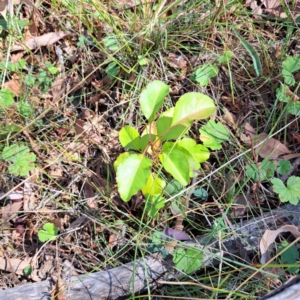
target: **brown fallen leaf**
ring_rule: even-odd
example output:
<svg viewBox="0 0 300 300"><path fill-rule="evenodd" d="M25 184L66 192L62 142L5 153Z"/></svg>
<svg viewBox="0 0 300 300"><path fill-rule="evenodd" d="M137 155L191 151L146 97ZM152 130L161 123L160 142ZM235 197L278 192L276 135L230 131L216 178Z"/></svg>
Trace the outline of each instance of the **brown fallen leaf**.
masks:
<svg viewBox="0 0 300 300"><path fill-rule="evenodd" d="M255 153L259 155L262 159L267 157L271 159L276 159L281 156L284 155L293 153L286 147L286 146L279 141L273 138L268 138L268 136L266 133L256 134L256 132L254 128L248 123L246 123L244 127L244 134L243 131L240 135L240 138L243 142L249 146L255 146L261 142L266 139L266 141L259 146L255 148Z"/></svg>
<svg viewBox="0 0 300 300"><path fill-rule="evenodd" d="M255 204L255 203L252 197L248 197L245 195L239 195L235 198L234 203L230 208L231 212L230 216L231 215L233 217L238 217L243 215L249 210L249 206L254 206Z"/></svg>
<svg viewBox="0 0 300 300"><path fill-rule="evenodd" d="M12 79L4 83L4 88L11 90L14 94L14 95L18 97L21 94L22 90L22 85L19 78L16 74L14 74Z"/></svg>
<svg viewBox="0 0 300 300"><path fill-rule="evenodd" d="M24 46L22 45L13 45L11 51L16 51L29 49L32 50L43 46L47 46L53 44L67 35L69 33L62 32L64 31L60 31L58 32L54 32L48 33L38 37L34 37L26 41Z"/></svg>
<svg viewBox="0 0 300 300"><path fill-rule="evenodd" d="M16 215L19 211L23 205L23 200L21 197L21 199L10 201L7 206L2 207L1 213L2 215L2 223L4 226L8 226L9 224L9 220L16 216Z"/></svg>
<svg viewBox="0 0 300 300"><path fill-rule="evenodd" d="M259 244L261 255L261 264L266 264L270 259L270 255L273 247L273 243L274 243L278 235L283 232L291 232L294 236L296 238L300 237L300 232L298 228L296 226L292 225L285 225L276 230L266 230L261 240L260 241L260 246Z"/></svg>

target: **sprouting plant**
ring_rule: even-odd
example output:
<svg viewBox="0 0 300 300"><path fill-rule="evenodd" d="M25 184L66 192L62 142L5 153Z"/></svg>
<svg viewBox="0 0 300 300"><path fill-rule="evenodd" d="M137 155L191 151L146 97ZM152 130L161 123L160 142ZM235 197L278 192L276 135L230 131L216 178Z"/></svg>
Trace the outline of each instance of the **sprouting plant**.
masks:
<svg viewBox="0 0 300 300"><path fill-rule="evenodd" d="M16 176L20 175L21 176L26 176L28 172L29 171L34 169L35 168L35 164L34 163L36 159L36 157L34 153L30 152L29 148L25 146L19 146L15 144L12 144L14 145L4 147L2 154L2 158L3 160L11 163L9 166L8 171L12 174Z"/></svg>
<svg viewBox="0 0 300 300"><path fill-rule="evenodd" d="M129 149L129 152L125 152L119 155L114 165L117 175L118 190L122 199L126 202L140 190L146 198L146 208L150 216L157 217L158 210L164 206L165 199L162 195L167 184L163 178L169 174L180 184L184 186L188 185L191 178L195 176L195 171L200 168L200 164L208 159L210 154L209 150L203 145L199 144L191 138L185 136L192 125L193 121L207 118L214 112L216 108L212 99L204 94L192 92L181 96L175 106L167 110L157 117L157 114L169 92L169 86L160 81L155 81L148 84L140 96L139 100L142 111L148 122L144 130L141 134L132 126L126 126L121 129L119 133L119 139L123 147ZM224 132L221 132L223 138Z"/></svg>
<svg viewBox="0 0 300 300"><path fill-rule="evenodd" d="M43 228L38 231L38 237L41 242L45 242L49 240L54 238L58 233L58 228L52 223L47 223L43 225Z"/></svg>
<svg viewBox="0 0 300 300"><path fill-rule="evenodd" d="M205 64L200 67L192 74L191 79L192 80L197 81L201 86L205 86L209 84L211 78L213 78L217 76L218 72L218 68L216 65L212 64Z"/></svg>

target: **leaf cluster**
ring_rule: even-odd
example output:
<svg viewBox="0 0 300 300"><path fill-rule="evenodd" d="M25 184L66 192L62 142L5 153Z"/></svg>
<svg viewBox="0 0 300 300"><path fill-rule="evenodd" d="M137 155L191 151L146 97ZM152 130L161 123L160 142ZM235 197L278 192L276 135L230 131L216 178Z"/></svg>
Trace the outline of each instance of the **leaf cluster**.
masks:
<svg viewBox="0 0 300 300"><path fill-rule="evenodd" d="M122 199L127 202L134 195L141 190L146 199L146 209L151 217L157 217L158 210L164 206L163 192L167 185L165 178L170 175L182 186L188 185L191 178L195 176L195 171L200 168L200 164L209 158L210 152L207 147L214 149L220 149L220 145L228 138L228 132L224 126L213 121L208 122L207 127L203 127L201 132L204 145L198 143L186 135L194 121L208 118L216 109L214 102L211 98L203 94L192 92L182 95L175 106L165 111L157 117L158 112L162 106L165 98L169 92L169 86L160 81L153 81L142 91L139 101L143 114L149 122L141 134L133 126L124 126L119 133L119 140L124 148L128 148L130 152L125 152L119 155L114 164L119 193ZM154 167L162 171L154 172Z"/></svg>

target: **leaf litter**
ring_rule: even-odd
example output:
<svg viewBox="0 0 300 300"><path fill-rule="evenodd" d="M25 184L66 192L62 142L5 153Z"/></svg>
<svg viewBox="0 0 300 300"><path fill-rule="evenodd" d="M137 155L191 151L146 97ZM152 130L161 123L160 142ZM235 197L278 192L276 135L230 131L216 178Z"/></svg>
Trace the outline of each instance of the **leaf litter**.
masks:
<svg viewBox="0 0 300 300"><path fill-rule="evenodd" d="M59 209L59 205L67 205L74 200L74 195L80 195L81 201L94 213L100 208L103 216L109 220L112 216L111 208L107 210L99 195L110 193L116 195L112 184L106 184L111 175L109 168L105 171L101 170L105 164L109 165L114 159L115 152L119 152L120 146L116 140L116 130L112 127L120 121L124 122L122 112L126 105L114 108L109 114L108 100L119 102L122 91L120 81L113 87L105 87L105 73L98 72L94 77L72 70L72 77L65 74L61 68L62 73L52 81L49 90L43 91L41 87L35 87L36 92L34 96L30 95L30 99L36 98L37 108L43 103L45 108L51 107L56 111L46 115L42 121L52 126L49 130L52 140L41 130L37 136L45 144L37 146L44 156L49 158L50 166L46 161L39 162L40 172L35 173L33 183L25 182L24 200L20 200L24 205L24 211L34 210L42 201L44 196L33 187L40 184L45 195L58 200L56 204L45 201L47 205L38 211L46 220L51 215L55 215L52 210ZM73 36L62 29L54 32L45 32L36 25L23 45L13 44L12 51L20 51L20 59L23 55L35 67L42 65L38 61L45 60L46 54L39 55L38 51L43 52L45 46L53 57L46 58L55 62L56 58L62 61L64 55L58 51L54 51L53 45L59 41L63 53L69 55L69 59L60 64L60 68L64 66L68 69L68 63L78 64L84 57L78 47L72 41ZM268 138L267 133L259 133L248 123L244 121L245 127L244 133L239 133L240 140L250 148L266 139L265 143L255 149L255 153L262 158L278 159L290 155L295 155L283 143L273 138ZM182 83L190 73L190 61L201 66L202 61L174 52L167 53L164 58L173 70L177 68L178 72L171 80L171 88L174 92L175 98L182 93L182 89L188 89L192 87ZM85 246L87 260L92 261L96 264L100 261L107 258L90 242L92 233L85 227L76 241ZM247 107L243 100L241 95L240 99L227 108L222 108L225 112L222 123L235 132L240 128L237 118L229 111L243 110L242 106ZM63 102L62 97L69 93L70 87L67 83L71 85L71 90L75 87L72 97L76 98L76 92L89 91L85 95L84 103L89 105L89 115L73 101L73 108L67 106L60 111ZM191 259L182 262L184 271L197 271L199 260L193 266L192 257L199 258L202 254L194 250L186 253L179 250L175 259ZM37 224L31 220L24 220L21 214L14 220L21 236L23 229L32 232L26 236L36 236L38 229L42 228L41 223ZM250 210L251 205L257 205L252 199L239 194L234 201L241 211L231 211L233 217L241 217ZM6 87L12 91L16 97L20 97L23 92L23 86L20 79L16 77L6 81ZM97 230L105 235L108 247L113 250L118 243L118 235L98 225ZM183 229L183 225L178 222L178 230L166 226L163 232L167 232L169 236L178 239L190 239ZM8 209L16 201L12 200L6 205L8 212L1 213L7 220L12 215L18 215L23 206L19 204ZM215 69L211 80L205 79L205 84L209 84L209 88L214 89L216 80L222 76L222 72L217 73ZM133 214L137 213L142 204L138 204L132 210L126 204L123 208ZM268 13L275 14L275 1L265 6ZM38 50L30 59L26 54L27 49ZM67 242L72 242L76 239L71 233ZM125 3L121 1L122 5L132 7L137 4ZM55 146L53 142L62 143L62 149ZM65 190L57 194L60 185ZM38 281L42 278L33 275L34 280ZM13 260L9 263L13 266L18 262ZM90 54L97 56L90 47ZM62 216L56 216L57 220L62 220ZM95 252L88 258L90 250ZM226 63L221 69L226 71ZM144 65L149 67L151 60ZM47 175L52 179L47 182ZM37 20L42 16L36 14ZM33 4L30 9L36 10ZM77 252L82 251L74 246ZM61 118L55 119L59 113ZM66 221L66 227L71 225ZM233 99L229 97L229 104ZM9 7L6 3L4 9ZM68 185L73 180L74 184ZM30 261L24 260L29 265ZM81 167L75 166L78 163Z"/></svg>

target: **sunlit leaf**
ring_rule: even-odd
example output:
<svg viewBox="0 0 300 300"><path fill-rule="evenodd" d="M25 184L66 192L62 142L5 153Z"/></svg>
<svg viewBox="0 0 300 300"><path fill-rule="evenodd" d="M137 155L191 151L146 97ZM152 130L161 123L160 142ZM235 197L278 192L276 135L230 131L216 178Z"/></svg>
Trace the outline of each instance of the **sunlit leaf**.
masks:
<svg viewBox="0 0 300 300"><path fill-rule="evenodd" d="M162 149L162 154L159 155L159 158L165 170L169 173L180 183L184 186L186 186L189 182L189 174L190 170L188 158L186 156L182 151L176 148L171 146L172 143L165 143Z"/></svg>
<svg viewBox="0 0 300 300"><path fill-rule="evenodd" d="M166 183L166 182L155 173L151 173L149 177L148 178L146 185L142 188L142 192L144 196L149 195L153 196L162 194L164 187L165 189Z"/></svg>
<svg viewBox="0 0 300 300"><path fill-rule="evenodd" d="M138 132L134 127L127 125L120 130L119 135L119 140L121 144L124 148L128 148L134 150L139 150L140 148L140 136Z"/></svg>
<svg viewBox="0 0 300 300"><path fill-rule="evenodd" d="M213 100L209 97L201 93L191 92L192 93L187 93L180 97L178 101L175 106L173 118L172 122L172 126L179 125L190 126L193 121L208 118L216 109Z"/></svg>
<svg viewBox="0 0 300 300"><path fill-rule="evenodd" d="M43 225L43 229L39 230L38 233L38 237L41 242L45 242L53 238L57 235L58 231L58 228L52 223L47 223Z"/></svg>
<svg viewBox="0 0 300 300"><path fill-rule="evenodd" d="M191 248L186 251L180 248L176 249L173 253L173 261L177 269L178 269L189 274L200 269L201 264L203 259L203 255L199 249L195 249Z"/></svg>
<svg viewBox="0 0 300 300"><path fill-rule="evenodd" d="M169 86L160 81L156 80L148 84L144 90L142 92L140 96L140 103L142 111L145 116L149 121L153 121L155 117L155 115L162 105L164 100L166 96L169 92Z"/></svg>
<svg viewBox="0 0 300 300"><path fill-rule="evenodd" d="M205 146L198 144L196 144L196 141L190 138L184 138L176 143L183 148L187 150L192 156L195 161L199 163L205 162L209 157L210 156L210 152Z"/></svg>
<svg viewBox="0 0 300 300"><path fill-rule="evenodd" d="M150 174L150 168L152 164L150 159L141 154L132 154L124 159L118 166L117 171L117 175L116 177L118 185L118 190L122 199L127 202L134 195L140 190L144 187Z"/></svg>

